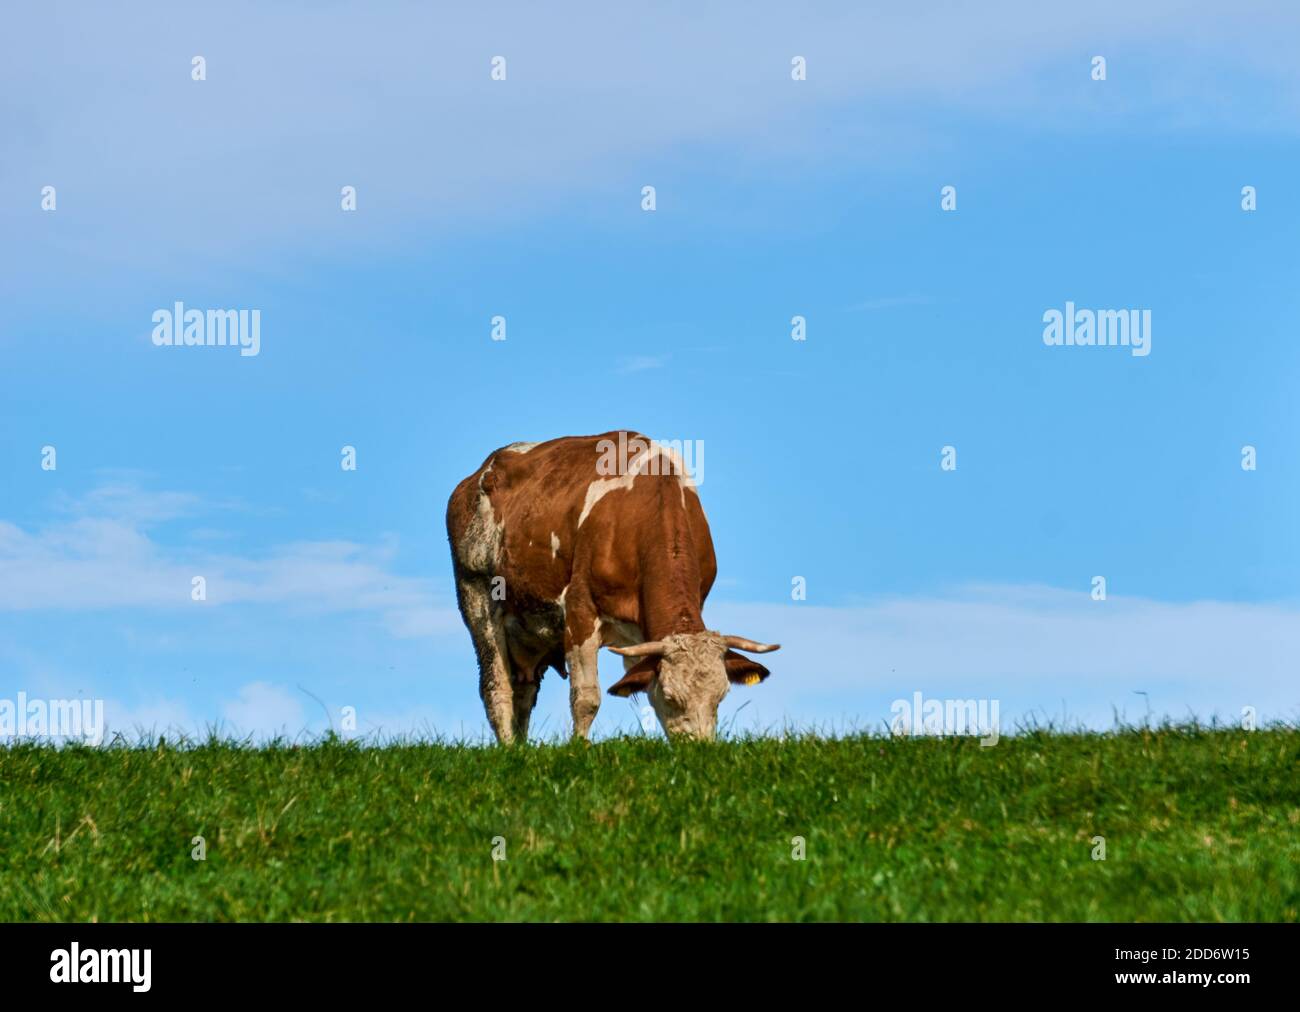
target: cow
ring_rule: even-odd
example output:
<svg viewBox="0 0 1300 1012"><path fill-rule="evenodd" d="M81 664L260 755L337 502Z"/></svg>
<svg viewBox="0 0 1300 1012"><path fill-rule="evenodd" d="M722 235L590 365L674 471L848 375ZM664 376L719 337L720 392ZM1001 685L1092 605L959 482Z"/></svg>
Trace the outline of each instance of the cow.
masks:
<svg viewBox="0 0 1300 1012"><path fill-rule="evenodd" d="M447 523L459 608L477 653L480 695L498 742L525 741L542 677L547 667L568 678L574 737L586 738L599 707L598 652L603 645L624 658L624 676L607 691L616 697L645 692L669 737L710 738L715 734L718 706L732 683L755 684L769 677L769 669L736 651L767 653L780 647L705 629L701 610L718 571L711 536L697 490L678 454L631 430L617 430L600 435L564 437L538 443L515 443L496 450L453 491L447 507Z"/></svg>

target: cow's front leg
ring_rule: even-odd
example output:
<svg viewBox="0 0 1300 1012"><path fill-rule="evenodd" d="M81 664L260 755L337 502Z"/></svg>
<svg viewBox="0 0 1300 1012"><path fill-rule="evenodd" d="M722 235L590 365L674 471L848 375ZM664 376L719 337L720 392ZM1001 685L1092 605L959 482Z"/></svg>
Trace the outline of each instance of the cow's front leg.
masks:
<svg viewBox="0 0 1300 1012"><path fill-rule="evenodd" d="M600 625L593 611L589 616L570 614L566 621L566 661L570 684L570 701L574 737L587 738L600 704L600 689L598 675L598 656L600 644Z"/></svg>

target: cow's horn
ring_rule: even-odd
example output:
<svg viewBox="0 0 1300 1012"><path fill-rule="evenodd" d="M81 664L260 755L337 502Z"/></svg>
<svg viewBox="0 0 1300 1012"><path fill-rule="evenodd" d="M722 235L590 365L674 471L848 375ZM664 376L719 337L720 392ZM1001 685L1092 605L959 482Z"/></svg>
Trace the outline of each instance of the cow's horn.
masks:
<svg viewBox="0 0 1300 1012"><path fill-rule="evenodd" d="M625 647L609 647L611 651L624 657L638 657L659 656L663 654L665 649L664 644L660 641L650 641L635 646Z"/></svg>
<svg viewBox="0 0 1300 1012"><path fill-rule="evenodd" d="M743 637L728 635L723 638L728 647L753 653L765 653L775 651L780 648L780 644L762 644Z"/></svg>

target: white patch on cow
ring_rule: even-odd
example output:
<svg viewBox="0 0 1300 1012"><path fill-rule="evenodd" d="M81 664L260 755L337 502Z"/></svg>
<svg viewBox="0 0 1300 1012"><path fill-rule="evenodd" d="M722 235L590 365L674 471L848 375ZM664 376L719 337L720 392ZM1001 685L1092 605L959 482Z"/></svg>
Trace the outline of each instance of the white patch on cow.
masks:
<svg viewBox="0 0 1300 1012"><path fill-rule="evenodd" d="M538 445L536 442L515 442L503 448L506 451L522 454L525 454Z"/></svg>
<svg viewBox="0 0 1300 1012"><path fill-rule="evenodd" d="M658 466L660 474L674 474L678 479L682 507L685 508L685 493L688 488L698 496L698 492L694 481L689 473L682 457L675 448L656 443L656 447L661 455L667 459L669 463L665 464L661 460Z"/></svg>
<svg viewBox="0 0 1300 1012"><path fill-rule="evenodd" d="M659 453L668 459L670 463L667 467L661 462L659 466L659 474L672 473L676 475L682 488L695 488L695 484L681 456L675 448L656 443Z"/></svg>
<svg viewBox="0 0 1300 1012"><path fill-rule="evenodd" d="M628 465L627 473L620 476L596 479L589 485L585 495L584 504L578 523L579 528L597 503L607 494L618 489L630 489L636 479L644 470L651 456L648 452L637 455Z"/></svg>
<svg viewBox="0 0 1300 1012"><path fill-rule="evenodd" d="M640 627L633 623L621 620L605 615L600 615L601 626L606 634L601 641L603 646L635 646L646 641Z"/></svg>
<svg viewBox="0 0 1300 1012"><path fill-rule="evenodd" d="M597 479L588 486L578 524L579 528L597 503L606 495L619 489L630 489L636 477L644 473L675 476L678 480L682 506L685 507L685 491L689 488L698 495L694 481L688 473L680 454L672 448L655 443L650 450L639 454L629 462L627 475ZM654 467L650 466L651 461L658 457L667 458L658 460Z"/></svg>
<svg viewBox="0 0 1300 1012"><path fill-rule="evenodd" d="M558 556L558 552L560 548L560 541L557 535L551 531L550 540L551 538L552 557L555 558Z"/></svg>
<svg viewBox="0 0 1300 1012"><path fill-rule="evenodd" d="M588 486L582 511L578 523L580 528L596 504L607 494L618 489L630 489L637 475L633 470L626 475L608 478L596 479Z"/></svg>

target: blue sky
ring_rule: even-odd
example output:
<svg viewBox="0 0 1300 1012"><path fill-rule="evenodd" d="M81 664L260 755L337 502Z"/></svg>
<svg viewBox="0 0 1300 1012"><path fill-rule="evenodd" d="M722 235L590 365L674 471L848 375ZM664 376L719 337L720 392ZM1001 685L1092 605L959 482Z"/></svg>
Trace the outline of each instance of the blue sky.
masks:
<svg viewBox="0 0 1300 1012"><path fill-rule="evenodd" d="M1109 726L1114 714L1297 718L1300 581L1296 262L1300 15L1283 3L1247 4L1224 16L1203 5L1101 3L1071 14L1022 3L917 11L731 3L622 13L595 6L491 5L466 13L395 4L355 17L343 5L228 5L207 12L69 5L0 14L0 354L0 694L104 697L113 728L315 732L353 705L363 731L483 733L471 645L455 611L442 515L451 488L500 444L623 427L705 444L704 498L721 566L705 618L719 629L785 644L763 686L732 691L722 709L738 728L879 726L911 694L1000 699L1004 725L1024 714ZM180 299L192 307L261 309L262 353L153 346L151 313ZM1082 307L1151 309L1152 352L1044 346L1042 314L1069 301ZM547 678L537 720L548 734L567 725L566 686ZM599 734L637 727L636 705L609 698L596 724ZM208 579L209 601L190 601L192 575ZM340 211L341 186L357 187L358 211ZM339 469L341 446L357 447L358 470ZM807 317L807 341L790 340L792 316ZM941 187L957 187L957 210L940 210ZM507 317L507 340L489 340L494 315ZM640 210L644 185L657 187L657 211ZM957 448L957 471L939 469L944 445ZM1257 187L1258 211L1241 210L1244 185ZM494 55L507 57L507 80L489 79ZM192 56L206 57L207 80L190 80ZM794 55L807 58L807 81L790 80ZM40 469L44 445L57 447L57 471ZM1107 577L1107 601L1091 600L1093 576ZM1240 468L1245 444L1257 447L1258 470ZM791 601L792 577L807 579L807 601ZM57 211L40 209L45 185L57 187ZM1107 80L1091 79L1093 56L1107 57Z"/></svg>

